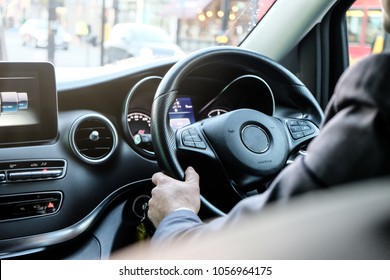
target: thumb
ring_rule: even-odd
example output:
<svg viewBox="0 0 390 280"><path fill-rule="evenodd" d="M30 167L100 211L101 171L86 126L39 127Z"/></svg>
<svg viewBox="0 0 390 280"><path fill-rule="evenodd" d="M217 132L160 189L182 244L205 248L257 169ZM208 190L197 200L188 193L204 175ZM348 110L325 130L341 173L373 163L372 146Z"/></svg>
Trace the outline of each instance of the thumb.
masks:
<svg viewBox="0 0 390 280"><path fill-rule="evenodd" d="M199 183L199 176L197 172L192 167L188 167L185 172L185 182Z"/></svg>

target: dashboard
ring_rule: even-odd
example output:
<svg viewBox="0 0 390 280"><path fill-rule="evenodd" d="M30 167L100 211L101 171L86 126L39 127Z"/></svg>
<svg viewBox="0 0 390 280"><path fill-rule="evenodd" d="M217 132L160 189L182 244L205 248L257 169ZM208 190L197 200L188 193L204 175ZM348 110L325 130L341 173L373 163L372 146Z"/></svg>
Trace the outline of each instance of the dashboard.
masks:
<svg viewBox="0 0 390 280"><path fill-rule="evenodd" d="M137 241L136 228L143 216L142 205L147 202L152 188L151 177L159 169L150 140L151 110L155 93L164 75L175 63L175 59L165 59L138 66L113 69L107 68L81 79L65 77L71 72L72 77L83 76L83 72L73 70L63 73L48 63L15 64L11 63L0 63L0 78L6 82L1 85L0 146L0 258L97 259L108 258L112 252ZM254 109L268 115L299 118L305 114L288 97L288 90L278 86L278 82L266 73L254 73L230 65L222 72L211 68L196 71L184 81L179 94L169 112L170 125L174 129L241 108ZM12 113L23 121L17 124L6 121Z"/></svg>

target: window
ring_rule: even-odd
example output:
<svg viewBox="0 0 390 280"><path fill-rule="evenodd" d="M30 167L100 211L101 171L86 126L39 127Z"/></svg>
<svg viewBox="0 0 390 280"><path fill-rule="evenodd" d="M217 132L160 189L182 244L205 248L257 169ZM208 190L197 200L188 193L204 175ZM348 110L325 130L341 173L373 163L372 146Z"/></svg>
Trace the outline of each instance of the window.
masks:
<svg viewBox="0 0 390 280"><path fill-rule="evenodd" d="M388 49L388 36L383 29L382 24L382 14L380 0L357 0L347 12L346 16L347 20L350 62L352 64L364 57L372 53L378 53Z"/></svg>
<svg viewBox="0 0 390 280"><path fill-rule="evenodd" d="M379 10L369 10L367 13L367 23L366 38L365 43L368 45L373 45L375 41L378 36L383 34L384 32L382 26L382 12Z"/></svg>
<svg viewBox="0 0 390 280"><path fill-rule="evenodd" d="M6 54L6 60L15 61L33 61L48 60L53 62L56 67L93 67L125 60L148 56L155 58L163 56L182 55L204 47L216 45L238 45L251 31L258 22L267 12L276 0L113 0L109 1L97 0L36 0L32 1L20 0L0 1L0 15L4 24L5 47L0 55ZM130 32L137 40L129 40L123 35L113 32L118 24L127 23L138 25ZM31 23L32 18L36 24L38 18L42 28ZM138 40L139 34L144 38ZM151 29L146 26L158 27ZM153 33L144 30L154 30ZM158 44L151 43L158 40Z"/></svg>
<svg viewBox="0 0 390 280"><path fill-rule="evenodd" d="M361 40L363 22L364 12L361 10L351 10L347 12L347 16L348 34L348 39L350 44L359 44Z"/></svg>

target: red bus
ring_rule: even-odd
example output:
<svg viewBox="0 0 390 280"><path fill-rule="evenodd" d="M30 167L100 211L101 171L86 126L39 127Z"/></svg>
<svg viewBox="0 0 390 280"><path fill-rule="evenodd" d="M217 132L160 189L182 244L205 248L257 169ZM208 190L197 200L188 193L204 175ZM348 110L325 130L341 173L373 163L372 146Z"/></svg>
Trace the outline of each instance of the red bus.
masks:
<svg viewBox="0 0 390 280"><path fill-rule="evenodd" d="M347 19L350 60L352 64L354 62L358 59L372 53L382 52L386 47L386 40L388 36L384 31L382 25L382 14L380 0L357 0L347 13Z"/></svg>

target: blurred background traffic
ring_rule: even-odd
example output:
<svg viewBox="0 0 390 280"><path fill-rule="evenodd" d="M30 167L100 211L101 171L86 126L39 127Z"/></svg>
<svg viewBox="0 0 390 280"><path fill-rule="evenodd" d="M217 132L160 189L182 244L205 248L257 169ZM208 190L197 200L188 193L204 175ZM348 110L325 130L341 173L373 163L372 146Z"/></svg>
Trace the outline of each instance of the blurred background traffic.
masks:
<svg viewBox="0 0 390 280"><path fill-rule="evenodd" d="M274 0L255 1L211 0L91 0L1 0L0 5L5 45L2 52L3 59L12 60L50 60L58 66L95 66L116 62L122 59L140 56L157 56L174 55L179 56L203 47L220 44L232 44L237 45L240 40L246 36L247 32L268 9L273 4ZM124 22L128 24L117 27Z"/></svg>
<svg viewBox="0 0 390 280"><path fill-rule="evenodd" d="M22 61L34 61L47 60L52 62L58 67L89 67L128 62L136 58L144 60L157 57L174 56L180 57L190 52L204 47L216 45L238 45L275 2L275 0L130 0L0 0L1 23L0 36L0 56L1 60ZM357 0L346 15L351 64L373 52L380 52L389 47L388 35L383 32L381 20L381 10L379 0Z"/></svg>

